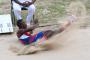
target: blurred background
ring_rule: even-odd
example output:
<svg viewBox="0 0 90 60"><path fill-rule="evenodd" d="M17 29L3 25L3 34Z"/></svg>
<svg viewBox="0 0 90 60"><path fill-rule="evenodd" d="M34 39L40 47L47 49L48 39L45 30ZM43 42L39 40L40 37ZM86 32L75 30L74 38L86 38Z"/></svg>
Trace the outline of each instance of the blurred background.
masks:
<svg viewBox="0 0 90 60"><path fill-rule="evenodd" d="M38 18L40 23L56 23L58 19L61 19L59 18L66 15L66 10L65 10L69 4L73 1L76 1L74 0L37 0L35 4L37 9L36 8L36 12L35 17ZM0 14L6 14L11 13L11 1L9 0L0 0ZM81 0L81 1L86 7L88 14L90 14L90 0ZM26 13L28 12L24 11L23 14L23 16L24 20L27 14ZM79 1L80 0L78 0L78 1Z"/></svg>

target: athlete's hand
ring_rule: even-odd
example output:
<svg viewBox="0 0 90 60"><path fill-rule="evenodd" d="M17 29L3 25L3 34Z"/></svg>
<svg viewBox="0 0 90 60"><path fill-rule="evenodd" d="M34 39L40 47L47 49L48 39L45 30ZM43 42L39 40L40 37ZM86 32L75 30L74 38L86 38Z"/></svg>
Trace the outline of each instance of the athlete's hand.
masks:
<svg viewBox="0 0 90 60"><path fill-rule="evenodd" d="M17 31L17 35L18 34L22 35L24 31L24 29L20 29Z"/></svg>

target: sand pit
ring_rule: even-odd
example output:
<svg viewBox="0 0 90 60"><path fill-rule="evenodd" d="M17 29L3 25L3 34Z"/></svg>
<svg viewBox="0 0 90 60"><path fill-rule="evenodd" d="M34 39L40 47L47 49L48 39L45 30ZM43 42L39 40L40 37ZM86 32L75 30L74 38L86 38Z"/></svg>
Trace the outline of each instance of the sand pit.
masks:
<svg viewBox="0 0 90 60"><path fill-rule="evenodd" d="M84 28L81 29L80 26L84 24L82 23L81 24L79 20L73 24L64 31L62 33L58 34L50 39L50 43L52 46L51 50L45 51L40 51L34 54L26 55L18 56L14 53L9 50L9 47L11 43L17 42L17 40L16 42L17 38L15 34L7 35L0 35L0 60L57 60L55 59L60 60L90 60L90 53L89 55L90 51L90 27ZM86 22L85 21L84 19L82 20L80 21L82 22Z"/></svg>
<svg viewBox="0 0 90 60"><path fill-rule="evenodd" d="M65 59L70 60L87 60L85 59L89 60L90 59L89 55L90 56L89 52L90 50L89 46L90 48L90 42L89 44L90 40L90 36L89 38L90 34L89 35L90 31L90 28L86 28L88 29L74 29L67 32L64 32L62 33L63 35L60 34L56 36L51 39L52 41L51 43L53 47L52 49L48 51L44 51L29 55L26 55L18 56L14 53L9 50L8 49L8 48L11 42L12 43L13 41L16 42L12 39L16 39L17 38L7 39L6 38L11 37L15 37L15 35L9 35L7 36L8 35L0 36L1 43L0 41L0 56L1 60L5 60L9 59L7 60L13 60L11 59L16 60L22 60L20 59L24 60L28 59L27 60L33 59L31 60L43 60L41 59L46 60L50 59L54 60L58 58L58 60L62 59L63 60L67 60ZM4 36L6 36L6 37L5 39Z"/></svg>

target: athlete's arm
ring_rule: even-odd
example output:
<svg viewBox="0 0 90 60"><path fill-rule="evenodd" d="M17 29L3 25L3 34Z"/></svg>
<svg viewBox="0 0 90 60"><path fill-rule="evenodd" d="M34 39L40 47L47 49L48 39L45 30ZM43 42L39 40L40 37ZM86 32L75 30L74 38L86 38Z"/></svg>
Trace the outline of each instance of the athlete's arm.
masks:
<svg viewBox="0 0 90 60"><path fill-rule="evenodd" d="M21 35L20 36L24 34L26 32L31 32L32 34L32 32L35 28L36 27L32 27L24 29L19 29L17 32L17 34Z"/></svg>

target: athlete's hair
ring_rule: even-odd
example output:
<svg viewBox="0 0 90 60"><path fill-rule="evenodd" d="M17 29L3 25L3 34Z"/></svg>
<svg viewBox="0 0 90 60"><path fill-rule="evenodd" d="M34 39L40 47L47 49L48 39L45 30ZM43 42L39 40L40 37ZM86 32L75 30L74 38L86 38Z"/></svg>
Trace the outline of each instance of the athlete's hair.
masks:
<svg viewBox="0 0 90 60"><path fill-rule="evenodd" d="M24 23L26 22L21 21L17 21L17 25L19 28L20 29L26 29L27 27L28 26Z"/></svg>

